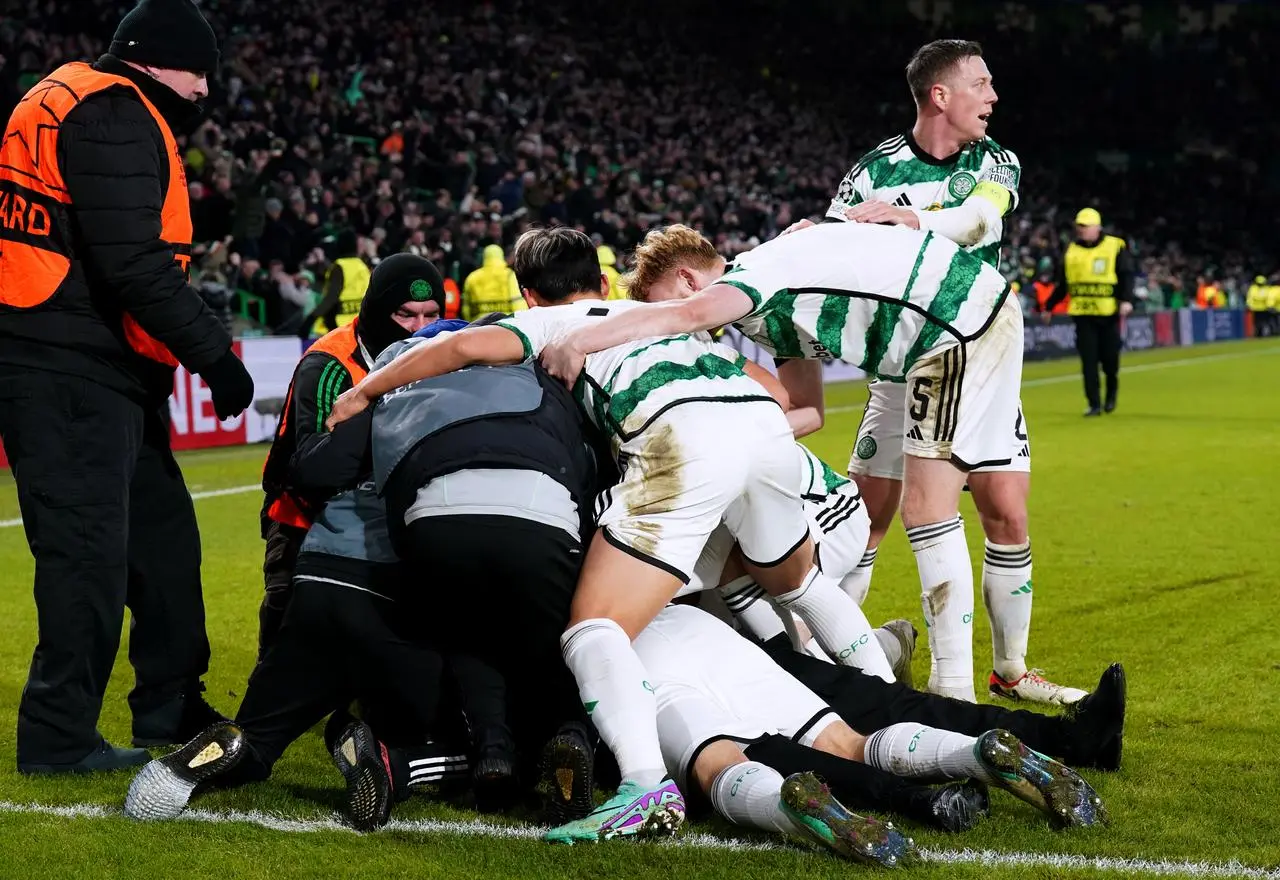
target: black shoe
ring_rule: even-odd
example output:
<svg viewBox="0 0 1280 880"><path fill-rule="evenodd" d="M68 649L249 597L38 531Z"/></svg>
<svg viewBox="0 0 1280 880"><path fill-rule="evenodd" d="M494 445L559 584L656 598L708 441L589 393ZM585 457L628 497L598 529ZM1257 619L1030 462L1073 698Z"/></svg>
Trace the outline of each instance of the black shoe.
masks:
<svg viewBox="0 0 1280 880"><path fill-rule="evenodd" d="M330 748L332 760L346 782L346 813L353 827L362 832L374 831L385 825L389 818L394 798L394 787L387 749L374 735L372 729L363 722L352 719L332 742Z"/></svg>
<svg viewBox="0 0 1280 880"><path fill-rule="evenodd" d="M127 817L143 820L175 819L185 809L195 788L202 783L235 767L244 755L246 749L243 733L239 727L229 722L221 722L210 726L181 748L162 758L150 762L140 771L131 784L125 801L124 812Z"/></svg>
<svg viewBox="0 0 1280 880"><path fill-rule="evenodd" d="M519 783L516 773L516 755L514 742L509 732L504 728L494 728L479 733L476 738L478 745L472 771L472 784L478 811L487 813L504 811L515 805L520 798Z"/></svg>
<svg viewBox="0 0 1280 880"><path fill-rule="evenodd" d="M1102 415L1102 411L1100 407L1096 406L1091 406L1084 414L1085 417L1096 417Z"/></svg>
<svg viewBox="0 0 1280 880"><path fill-rule="evenodd" d="M1121 664L1115 663L1105 670L1093 692L1075 704L1069 711L1073 732L1072 739L1079 743L1079 765L1109 771L1119 770L1122 758L1127 684L1125 672Z"/></svg>
<svg viewBox="0 0 1280 880"><path fill-rule="evenodd" d="M1104 406L1104 412L1109 414L1115 411L1116 407L1116 400L1113 398L1109 398L1106 402Z"/></svg>
<svg viewBox="0 0 1280 880"><path fill-rule="evenodd" d="M970 830L990 814L989 792L986 786L976 781L949 784L934 790L930 803L930 810L935 826L948 832L960 832Z"/></svg>
<svg viewBox="0 0 1280 880"><path fill-rule="evenodd" d="M103 739L96 748L79 761L68 763L17 763L17 769L19 773L30 775L46 775L68 773L81 774L97 772L106 772L133 768L145 765L151 760L150 754L143 748L130 749L115 747Z"/></svg>
<svg viewBox="0 0 1280 880"><path fill-rule="evenodd" d="M547 821L555 827L584 818L594 809L594 751L585 730L580 725L567 725L549 741L542 754L540 788L543 794Z"/></svg>
<svg viewBox="0 0 1280 880"><path fill-rule="evenodd" d="M187 692L158 708L134 717L132 742L134 746L152 748L186 743L213 725L231 721L206 702L201 692L203 685Z"/></svg>

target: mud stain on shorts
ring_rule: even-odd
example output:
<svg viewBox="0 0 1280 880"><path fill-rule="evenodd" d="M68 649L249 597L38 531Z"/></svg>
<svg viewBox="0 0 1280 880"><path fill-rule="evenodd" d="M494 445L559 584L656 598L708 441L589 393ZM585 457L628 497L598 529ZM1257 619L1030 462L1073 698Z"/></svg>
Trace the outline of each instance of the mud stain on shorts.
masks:
<svg viewBox="0 0 1280 880"><path fill-rule="evenodd" d="M635 549L649 555L656 555L657 545L662 536L662 524L647 518L654 515L668 513L676 509L684 490L683 456L680 444L670 424L663 422L648 433L640 450L628 462L628 470L638 469L634 475L629 473L625 479L626 491L622 499L638 533L634 539Z"/></svg>

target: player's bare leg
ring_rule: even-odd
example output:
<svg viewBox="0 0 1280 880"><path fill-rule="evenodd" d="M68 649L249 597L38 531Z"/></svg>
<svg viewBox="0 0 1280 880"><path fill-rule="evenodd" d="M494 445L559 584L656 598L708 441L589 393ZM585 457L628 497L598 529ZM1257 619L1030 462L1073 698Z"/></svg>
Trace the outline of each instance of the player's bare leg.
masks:
<svg viewBox="0 0 1280 880"><path fill-rule="evenodd" d="M892 666L874 633L874 629L859 606L843 593L835 580L823 574L815 562L813 540L808 538L779 563L764 566L755 564L743 557L747 571L776 601L784 611L793 611L803 620L826 653L840 665L854 666L888 681L895 681Z"/></svg>
<svg viewBox="0 0 1280 880"><path fill-rule="evenodd" d="M973 674L972 622L974 610L973 575L961 517L958 511L958 500L966 479L966 474L948 460L923 458L907 453L904 460L904 478L901 518L917 562L922 588L922 605L931 651L931 670L928 691L945 696L976 702Z"/></svg>
<svg viewBox="0 0 1280 880"><path fill-rule="evenodd" d="M897 513L902 494L902 480L851 473L849 475L857 485L870 519L871 527L866 551L856 568L841 581L841 587L859 606L863 603L868 593L879 545L886 535Z"/></svg>
<svg viewBox="0 0 1280 880"><path fill-rule="evenodd" d="M991 694L1041 703L1066 704L1075 702L1087 695L1085 690L1061 686L1047 680L1037 671L1027 669L1026 660L1033 602L1032 581L1032 563L1027 514L1031 474L1017 471L971 472L968 483L986 536L982 583L984 601L988 614L992 639L993 668L989 681Z"/></svg>

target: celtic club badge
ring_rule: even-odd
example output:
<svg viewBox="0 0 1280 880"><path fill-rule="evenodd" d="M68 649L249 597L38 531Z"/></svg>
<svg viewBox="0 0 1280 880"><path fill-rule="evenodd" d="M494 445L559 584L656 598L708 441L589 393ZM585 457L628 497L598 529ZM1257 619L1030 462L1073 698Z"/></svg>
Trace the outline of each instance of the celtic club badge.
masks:
<svg viewBox="0 0 1280 880"><path fill-rule="evenodd" d="M409 291L410 299L416 302L423 302L432 298L433 291L430 283L423 279L416 279L410 284Z"/></svg>
<svg viewBox="0 0 1280 880"><path fill-rule="evenodd" d="M976 179L970 172L959 172L951 177L948 186L948 191L951 196L956 199L965 199L972 191L976 185Z"/></svg>
<svg viewBox="0 0 1280 880"><path fill-rule="evenodd" d="M861 438L857 443L855 449L855 453L859 459L865 460L869 460L875 456L877 449L877 444L875 440L872 436L868 435Z"/></svg>

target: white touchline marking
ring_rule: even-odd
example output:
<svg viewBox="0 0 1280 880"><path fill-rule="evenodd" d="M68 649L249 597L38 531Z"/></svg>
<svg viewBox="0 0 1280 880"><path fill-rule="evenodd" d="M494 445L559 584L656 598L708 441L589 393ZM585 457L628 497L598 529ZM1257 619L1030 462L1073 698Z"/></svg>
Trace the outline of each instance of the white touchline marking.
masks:
<svg viewBox="0 0 1280 880"><path fill-rule="evenodd" d="M959 850L941 850L925 848L921 853L926 861L948 864L969 864L998 867L1034 867L1126 872L1156 876L1237 877L1253 880L1280 880L1280 870L1246 866L1234 861L1225 863L1129 859L1114 857L1088 857L1079 855L963 849ZM250 824L276 831L291 833L338 832L353 834L357 833L334 816L320 819L291 818L259 811L217 811L192 809L184 812L179 820L218 824L231 823ZM476 820L393 819L385 826L388 831L502 839L536 840L545 829L529 825L502 825ZM695 831L657 845L740 852L781 851L794 849L786 844L725 838ZM121 809L94 804L51 805L0 801L0 812L47 815L63 818L123 818Z"/></svg>
<svg viewBox="0 0 1280 880"><path fill-rule="evenodd" d="M1280 347L1274 346L1256 350L1177 359L1132 366L1122 366L1120 375L1125 376L1135 373L1154 371L1170 368L1275 354L1280 354ZM1022 384L1023 388L1046 386L1068 382L1080 381L1080 372L1026 380ZM865 406L861 405L845 405L825 408L825 412L829 414L864 411Z"/></svg>
<svg viewBox="0 0 1280 880"><path fill-rule="evenodd" d="M191 493L191 498L195 500L243 494L255 491L261 491L261 484L252 484L213 490L200 491ZM14 519L0 520L0 528L9 528L21 526L23 521L20 517Z"/></svg>

